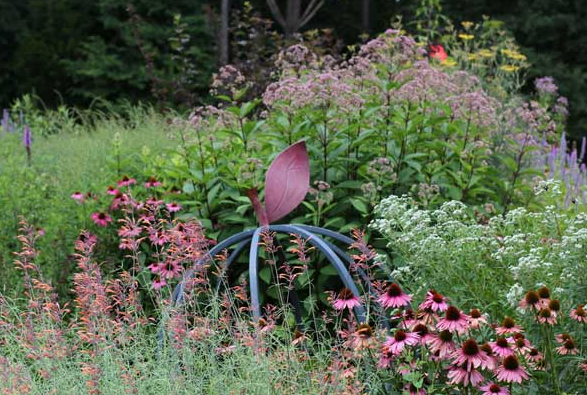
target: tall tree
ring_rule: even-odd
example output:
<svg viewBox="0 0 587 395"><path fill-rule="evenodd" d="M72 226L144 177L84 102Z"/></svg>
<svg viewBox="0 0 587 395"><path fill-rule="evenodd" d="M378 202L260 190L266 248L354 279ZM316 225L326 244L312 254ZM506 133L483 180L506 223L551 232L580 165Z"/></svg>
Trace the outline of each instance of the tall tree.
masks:
<svg viewBox="0 0 587 395"><path fill-rule="evenodd" d="M365 34L369 34L371 29L370 28L370 0L362 0L362 32Z"/></svg>
<svg viewBox="0 0 587 395"><path fill-rule="evenodd" d="M227 64L229 60L229 31L230 9L230 0L221 0L220 24L219 37L219 61L221 65Z"/></svg>
<svg viewBox="0 0 587 395"><path fill-rule="evenodd" d="M276 0L267 0L267 4L274 18L283 29L286 38L291 38L296 33L312 19L324 4L324 0L310 0L306 7L302 10L302 0L287 0L286 7L286 14L284 15L277 3Z"/></svg>

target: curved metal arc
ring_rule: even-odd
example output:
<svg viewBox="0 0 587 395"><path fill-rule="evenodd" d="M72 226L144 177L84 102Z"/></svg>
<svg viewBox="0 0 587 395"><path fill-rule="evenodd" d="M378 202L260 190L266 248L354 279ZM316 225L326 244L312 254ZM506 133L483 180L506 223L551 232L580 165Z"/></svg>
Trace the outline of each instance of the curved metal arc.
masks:
<svg viewBox="0 0 587 395"><path fill-rule="evenodd" d="M250 244L251 240L250 239L246 239L242 241L237 246L232 252L224 263L220 277L221 277L216 287L217 294L220 290L220 288L223 283L225 275L232 263L238 259L244 250L246 246Z"/></svg>
<svg viewBox="0 0 587 395"><path fill-rule="evenodd" d="M261 316L259 292L258 273L258 257L259 241L261 232L268 227L259 227L254 232L251 241L251 246L249 254L249 275L251 304L254 322L257 322Z"/></svg>
<svg viewBox="0 0 587 395"><path fill-rule="evenodd" d="M270 225L268 229L283 233L296 234L307 239L309 243L318 248L327 258L336 270L344 285L353 292L355 296L360 297L361 295L350 274L338 256L328 245L324 240L308 231L292 225ZM355 314L361 323L365 321L365 311L362 305L355 308Z"/></svg>
<svg viewBox="0 0 587 395"><path fill-rule="evenodd" d="M221 251L250 237L255 231L254 229L238 233L219 243L206 253L205 257L195 262L189 270L185 274L181 282L177 285L172 294L172 303L174 304L180 302L183 298L183 293L186 281L192 277L194 272L194 266L201 264L205 259L214 259L214 256L221 252Z"/></svg>

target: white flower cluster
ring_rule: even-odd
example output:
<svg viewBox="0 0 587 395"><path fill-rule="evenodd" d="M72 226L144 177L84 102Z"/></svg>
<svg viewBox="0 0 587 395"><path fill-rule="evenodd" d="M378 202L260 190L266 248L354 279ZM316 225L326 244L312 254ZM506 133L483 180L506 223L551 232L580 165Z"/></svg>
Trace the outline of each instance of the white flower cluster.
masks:
<svg viewBox="0 0 587 395"><path fill-rule="evenodd" d="M407 196L391 196L380 202L376 209L376 219L369 225L387 239L390 253L394 257L390 271L399 281L412 282L409 286L413 289L420 289L422 278L433 288L451 294L453 289L459 289L470 299L481 298L483 294L498 291L502 305L518 302L523 291L533 288L540 283L547 284L551 289L562 288L569 297L581 290L581 282L587 280L587 214L561 211L552 206L547 206L533 212L524 208L513 209L504 216L497 216L489 220L487 224L479 224L468 208L460 202L447 202L437 209L421 209ZM547 186L551 193L559 187L551 181Z"/></svg>

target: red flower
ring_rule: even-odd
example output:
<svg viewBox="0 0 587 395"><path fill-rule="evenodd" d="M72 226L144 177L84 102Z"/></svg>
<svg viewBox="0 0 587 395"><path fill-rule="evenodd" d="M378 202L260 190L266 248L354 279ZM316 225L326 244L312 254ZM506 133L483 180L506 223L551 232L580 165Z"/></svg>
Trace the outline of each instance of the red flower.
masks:
<svg viewBox="0 0 587 395"><path fill-rule="evenodd" d="M430 57L436 59L440 61L444 61L448 56L444 49L442 45L438 44L434 45L430 45Z"/></svg>

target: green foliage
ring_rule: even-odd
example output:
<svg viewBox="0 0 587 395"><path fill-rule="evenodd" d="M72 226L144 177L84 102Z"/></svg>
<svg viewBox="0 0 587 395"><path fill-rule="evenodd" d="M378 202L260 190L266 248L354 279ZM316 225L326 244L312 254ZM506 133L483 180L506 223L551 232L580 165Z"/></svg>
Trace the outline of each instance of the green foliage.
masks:
<svg viewBox="0 0 587 395"><path fill-rule="evenodd" d="M21 216L26 217L46 234L40 238L40 246L44 249L39 261L46 274L58 288L62 295L68 294L70 277L74 268L71 258L73 242L81 229L92 227L89 208L79 207L70 196L75 190L84 193L104 188L110 180L119 178L122 174L141 171L143 149L152 151L171 145L163 131L161 117L146 109L134 108L126 113L126 119L117 117L102 119L99 114L83 118L72 117L70 110L40 113L32 110L27 111L26 119L31 122L32 138L32 165L27 167L25 149L22 143L22 129L12 134L5 134L0 145L0 198L3 209L0 213L0 225L3 231L0 237L1 269L4 274L0 279L0 288L9 294L20 284L15 279L12 251L16 245L15 236ZM114 148L114 141L119 141L118 152L118 161ZM82 118L86 124L77 124ZM109 253L102 256L108 259ZM21 103L28 103L26 98Z"/></svg>
<svg viewBox="0 0 587 395"><path fill-rule="evenodd" d="M207 27L202 2L185 1L175 2L171 5L149 0L136 1L132 4L133 10L127 9L127 2L118 0L104 0L97 2L98 18L101 24L102 34L92 36L81 44L81 59L67 61L68 69L75 77L76 82L84 86L91 82L92 89L83 88L76 91L77 94L92 98L117 99L123 91L128 99L135 100L148 97L149 91L162 90L165 92L152 92L169 98L176 84L182 79L183 89L188 89L201 94L207 83L213 60L211 49L210 33ZM182 59L176 58L179 51Z"/></svg>

